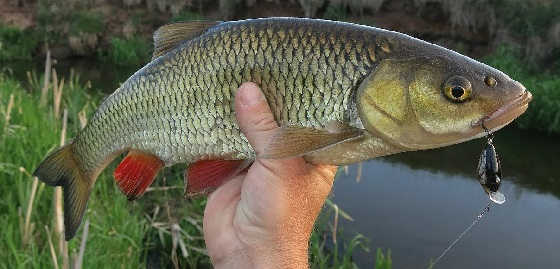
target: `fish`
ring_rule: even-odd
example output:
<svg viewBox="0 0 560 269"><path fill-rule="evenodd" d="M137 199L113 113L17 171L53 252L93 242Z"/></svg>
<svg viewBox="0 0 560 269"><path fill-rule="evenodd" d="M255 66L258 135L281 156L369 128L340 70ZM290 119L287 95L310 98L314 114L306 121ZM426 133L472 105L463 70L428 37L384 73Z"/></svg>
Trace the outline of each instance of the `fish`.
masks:
<svg viewBox="0 0 560 269"><path fill-rule="evenodd" d="M351 23L314 19L283 17L221 22L200 21L175 23L162 26L154 32L154 50L152 60L129 78L100 104L87 124L71 142L47 155L33 174L50 186L62 186L64 194L65 239L71 239L81 223L90 193L98 176L109 163L121 155L127 154L113 172L117 185L130 200L140 198L162 168L180 163L185 164L185 196L207 193L249 166L256 158L281 159L301 156L309 163L340 165L354 163L384 155L441 147L483 137L482 121L492 131L502 128L527 110L531 95L524 86L498 70L448 49L397 32ZM241 84L250 81L259 85L279 126L263 152L255 152L237 125L233 103L236 91Z"/></svg>
<svg viewBox="0 0 560 269"><path fill-rule="evenodd" d="M501 162L499 157L493 144L493 139L490 135L487 140L486 144L480 155L478 164L477 169L479 181L485 192L489 195L489 199L495 203L499 204L503 204L506 200L505 195L498 191L501 184L502 173Z"/></svg>

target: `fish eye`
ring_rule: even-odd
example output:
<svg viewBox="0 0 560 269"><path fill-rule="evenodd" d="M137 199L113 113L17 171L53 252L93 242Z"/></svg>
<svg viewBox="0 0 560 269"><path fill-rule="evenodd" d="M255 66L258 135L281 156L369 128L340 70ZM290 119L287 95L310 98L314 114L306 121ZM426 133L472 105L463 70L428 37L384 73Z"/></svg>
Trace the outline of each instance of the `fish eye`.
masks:
<svg viewBox="0 0 560 269"><path fill-rule="evenodd" d="M456 99L460 99L465 93L465 90L460 86L455 86L451 88L451 92L452 96Z"/></svg>
<svg viewBox="0 0 560 269"><path fill-rule="evenodd" d="M497 84L497 82L495 78L489 75L485 77L485 82L487 86L491 87L495 87Z"/></svg>
<svg viewBox="0 0 560 269"><path fill-rule="evenodd" d="M470 81L463 77L459 76L452 76L444 83L443 92L446 97L450 100L454 102L460 103L464 102L469 99L472 93L472 90Z"/></svg>

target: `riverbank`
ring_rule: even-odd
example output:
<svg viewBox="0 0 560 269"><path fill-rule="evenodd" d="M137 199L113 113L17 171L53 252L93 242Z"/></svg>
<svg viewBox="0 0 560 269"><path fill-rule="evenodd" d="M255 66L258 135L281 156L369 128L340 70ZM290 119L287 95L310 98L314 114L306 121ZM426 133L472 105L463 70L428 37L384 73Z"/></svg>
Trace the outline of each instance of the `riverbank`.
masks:
<svg viewBox="0 0 560 269"><path fill-rule="evenodd" d="M124 0L120 1L98 0L94 1L80 0L32 0L24 1L0 0L0 40L3 50L0 54L0 60L39 58L43 59L48 46L54 58L60 59L79 56L94 56L106 54L124 47L140 56L151 49L145 45L151 42L153 31L162 25L171 22L197 20L235 20L249 18L280 16L307 17L346 21L384 28L401 32L451 48L469 56L477 58L488 54L501 44L509 44L522 48L521 56L527 61L548 68L560 57L560 2L551 0L520 1L516 0L456 0L391 0L362 1L358 0L307 0L269 1L169 0L165 1L143 0ZM116 59L118 64L123 59Z"/></svg>

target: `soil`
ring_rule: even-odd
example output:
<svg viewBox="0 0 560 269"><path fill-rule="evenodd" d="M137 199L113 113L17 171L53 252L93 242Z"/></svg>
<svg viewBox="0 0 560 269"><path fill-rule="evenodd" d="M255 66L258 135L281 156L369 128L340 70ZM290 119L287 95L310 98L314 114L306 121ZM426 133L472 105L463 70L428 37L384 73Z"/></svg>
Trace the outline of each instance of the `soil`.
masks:
<svg viewBox="0 0 560 269"><path fill-rule="evenodd" d="M34 26L34 20L35 20L33 12L35 10L34 5L26 3L21 0L0 0L0 24L10 25L18 28L22 30Z"/></svg>

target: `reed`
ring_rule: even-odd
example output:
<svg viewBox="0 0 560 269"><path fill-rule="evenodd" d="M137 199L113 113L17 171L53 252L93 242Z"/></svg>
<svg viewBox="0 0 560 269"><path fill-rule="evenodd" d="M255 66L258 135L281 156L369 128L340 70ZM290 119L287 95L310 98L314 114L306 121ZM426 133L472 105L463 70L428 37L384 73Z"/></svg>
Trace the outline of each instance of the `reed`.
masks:
<svg viewBox="0 0 560 269"><path fill-rule="evenodd" d="M55 69L53 67L52 71L52 75L53 79L52 83L53 87L53 112L56 120L57 119L59 118L59 114L61 103L62 94L64 85L64 78L61 79L60 84L58 83L58 79L57 74Z"/></svg>
<svg viewBox="0 0 560 269"><path fill-rule="evenodd" d="M376 252L375 267L373 268L380 269L388 269L392 268L392 263L391 252L390 248L384 255L382 248L378 248Z"/></svg>
<svg viewBox="0 0 560 269"><path fill-rule="evenodd" d="M340 240L340 236L344 234L339 222L341 217L345 218L342 210L328 199L327 201L328 207L324 208L316 223L315 228L311 236L309 247L310 251L309 262L311 268L358 268L353 259L353 254L359 250L369 252L368 241L364 236L358 234L350 238L346 235ZM330 221L332 217L332 222Z"/></svg>
<svg viewBox="0 0 560 269"><path fill-rule="evenodd" d="M22 245L26 246L29 242L30 236L33 230L34 226L31 226L31 216L36 193L38 185L38 179L35 177L33 177L33 184L31 189L31 193L28 204L25 217L25 222L24 226L23 231Z"/></svg>
<svg viewBox="0 0 560 269"><path fill-rule="evenodd" d="M10 94L9 100L5 113L5 117L4 128L6 128L10 121L11 116L11 112L13 108L14 102L14 93Z"/></svg>
<svg viewBox="0 0 560 269"><path fill-rule="evenodd" d="M79 253L75 260L74 261L74 265L73 269L80 269L82 268L83 260L84 255L88 236L89 230L89 223L90 225L89 219L86 219L84 224L84 228L83 228L81 241L80 246Z"/></svg>
<svg viewBox="0 0 560 269"><path fill-rule="evenodd" d="M363 162L359 162L357 165L357 170L356 177L355 179L358 184L361 181L363 165Z"/></svg>
<svg viewBox="0 0 560 269"><path fill-rule="evenodd" d="M334 218L332 228L332 238L333 244L337 245L337 236L336 238L338 225L339 209L338 207L335 203L334 205L334 209L335 213L334 214Z"/></svg>
<svg viewBox="0 0 560 269"><path fill-rule="evenodd" d="M32 177L30 173L45 156L78 131L86 122L102 95L89 92L87 83L79 82L75 75L64 86L60 98L60 120L54 118L55 99L49 96L44 107L39 106L43 80L38 84L37 75L33 72L28 72L26 85L29 90L23 88L22 84L0 72L0 128L0 144L0 181L6 183L0 191L0 226L4 228L0 240L0 268L59 268L74 266L81 250L82 268L107 267L118 267L125 263L128 267L137 268L144 264L142 257L148 248L142 243L148 229L141 210L131 210L134 204L128 203L125 197L119 196L109 172L100 176L88 207L88 216L95 219L89 229L89 237L84 231L85 223L79 236L61 249L53 221L55 200L54 189ZM72 252L78 253L72 260L65 265L65 255ZM82 251L80 242L86 240L88 248ZM48 231L41 229L37 231L37 227L47 226ZM49 90L54 87L49 81ZM66 127L60 125L66 120ZM64 121L64 109L67 115Z"/></svg>
<svg viewBox="0 0 560 269"><path fill-rule="evenodd" d="M54 246L52 242L50 230L49 230L48 226L46 226L44 227L46 232L49 246L51 256L54 268L57 269L59 268L58 263L58 261L56 253Z"/></svg>
<svg viewBox="0 0 560 269"><path fill-rule="evenodd" d="M47 50L45 64L45 69L44 74L45 74L43 87L41 91L40 104L41 107L45 106L47 101L47 97L48 93L50 76L51 72L51 64L52 66L51 54L50 50L47 46Z"/></svg>
<svg viewBox="0 0 560 269"><path fill-rule="evenodd" d="M64 224L63 201L63 192L62 187L55 187L54 194L54 213L55 232L58 238L58 246L59 252L62 257L62 269L68 269L69 267L68 245L65 239L64 234ZM63 146L65 144L67 124L68 112L65 108L64 110L62 124L62 128L60 138L60 146ZM56 72L53 72L54 86L56 83ZM55 102L55 104L55 110L57 107ZM53 87L57 89L57 86ZM56 119L56 113L55 116Z"/></svg>

